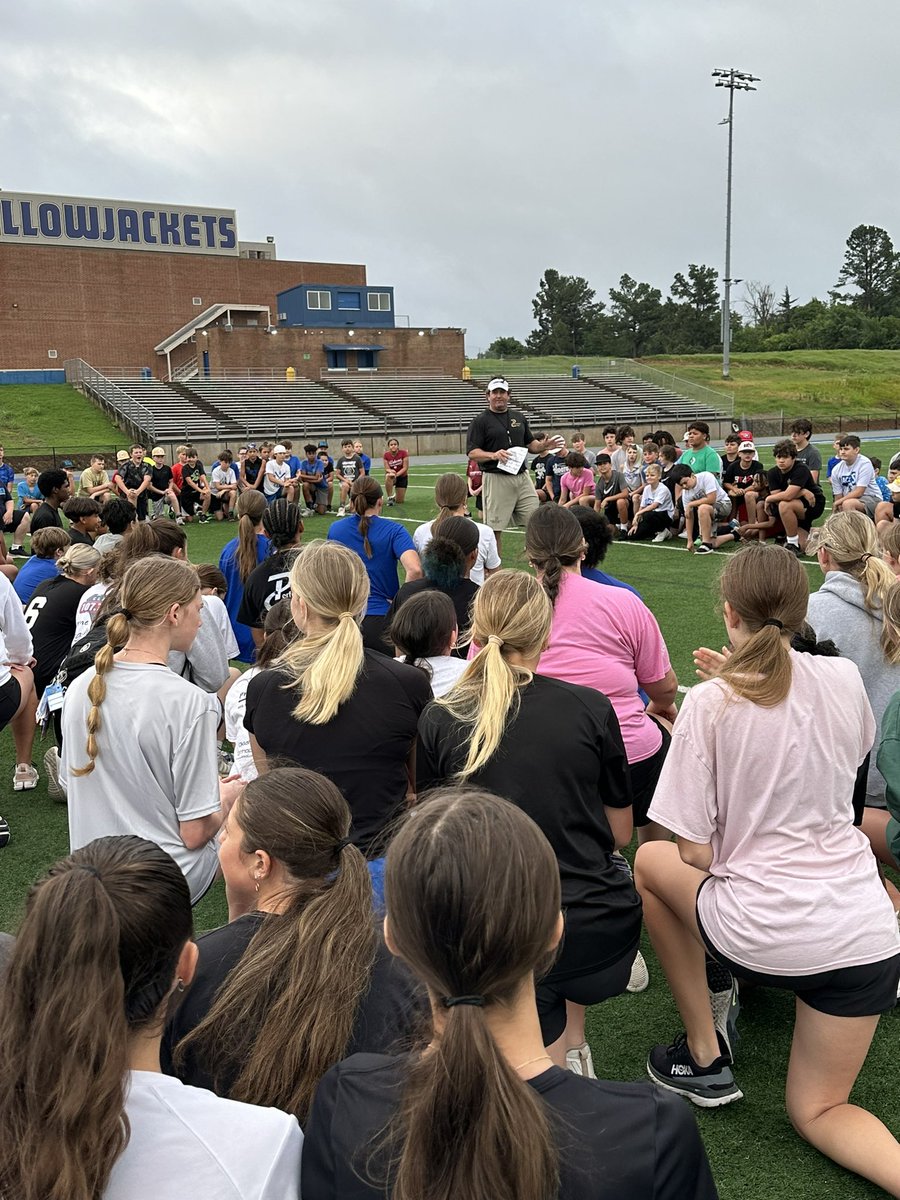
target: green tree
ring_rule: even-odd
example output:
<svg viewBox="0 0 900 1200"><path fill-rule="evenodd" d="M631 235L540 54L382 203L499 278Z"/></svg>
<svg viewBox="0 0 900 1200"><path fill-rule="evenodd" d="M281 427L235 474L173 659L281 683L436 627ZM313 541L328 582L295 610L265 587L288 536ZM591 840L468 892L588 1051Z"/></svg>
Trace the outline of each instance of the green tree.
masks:
<svg viewBox="0 0 900 1200"><path fill-rule="evenodd" d="M576 356L583 353L589 332L605 307L604 303L595 301L595 291L583 277L563 275L549 267L541 279L538 292L532 303L537 327L528 337L526 345L530 352L540 354L570 354Z"/></svg>
<svg viewBox="0 0 900 1200"><path fill-rule="evenodd" d="M521 357L527 354L526 346L513 336L497 337L488 347L482 356L486 358Z"/></svg>
<svg viewBox="0 0 900 1200"><path fill-rule="evenodd" d="M796 306L796 302L790 293L788 285L786 285L777 310L778 321L782 330L786 331L790 329L793 322L794 310Z"/></svg>
<svg viewBox="0 0 900 1200"><path fill-rule="evenodd" d="M857 294L851 298L851 303L868 313L879 314L886 312L889 306L898 268L898 256L895 252L891 239L885 230L871 225L859 225L852 231L847 240L843 264L836 287L841 288L851 286L857 289Z"/></svg>
<svg viewBox="0 0 900 1200"><path fill-rule="evenodd" d="M615 335L627 344L629 354L635 358L640 357L644 349L659 327L663 315L661 291L644 282L638 283L625 273L620 279L618 288L611 288L609 292L611 303L609 314Z"/></svg>
<svg viewBox="0 0 900 1200"><path fill-rule="evenodd" d="M680 272L675 275L671 289L671 298L664 304L663 327L663 338L667 353L711 352L721 343L720 304L718 288L718 275L715 269L704 265L689 264L687 278Z"/></svg>

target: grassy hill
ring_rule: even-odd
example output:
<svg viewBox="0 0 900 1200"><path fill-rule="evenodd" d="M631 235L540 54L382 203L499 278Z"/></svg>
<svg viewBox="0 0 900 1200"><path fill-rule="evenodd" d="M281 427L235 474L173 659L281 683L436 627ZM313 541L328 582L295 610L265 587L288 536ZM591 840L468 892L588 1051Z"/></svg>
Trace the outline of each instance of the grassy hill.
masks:
<svg viewBox="0 0 900 1200"><path fill-rule="evenodd" d="M125 446L131 440L109 420L104 413L82 394L68 384L50 385L0 385L0 427L7 456L13 457L29 450L48 450L52 448L65 453Z"/></svg>
<svg viewBox="0 0 900 1200"><path fill-rule="evenodd" d="M869 417L882 422L882 427L900 426L900 388L900 351L839 350L835 351L795 351L772 354L733 354L729 381L721 379L721 355L691 355L658 357L641 360L643 364L735 397L735 412L749 415L807 415L816 424L834 424L839 416L849 419ZM561 356L511 360L470 360L469 365L478 377L495 372L520 373L570 370L574 359ZM607 359L587 358L578 360L584 374L590 373L591 367L607 363Z"/></svg>

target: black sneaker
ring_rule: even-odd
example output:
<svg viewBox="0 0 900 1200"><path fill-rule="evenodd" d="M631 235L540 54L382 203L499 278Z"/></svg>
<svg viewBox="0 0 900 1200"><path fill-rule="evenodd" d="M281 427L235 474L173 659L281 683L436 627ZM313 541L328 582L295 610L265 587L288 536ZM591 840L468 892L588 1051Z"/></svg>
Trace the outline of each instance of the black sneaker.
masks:
<svg viewBox="0 0 900 1200"><path fill-rule="evenodd" d="M0 815L0 848L1 848L7 845L10 839L10 828L8 822Z"/></svg>
<svg viewBox="0 0 900 1200"><path fill-rule="evenodd" d="M798 544L786 542L784 548L790 552L796 557L799 558L802 556L802 552Z"/></svg>
<svg viewBox="0 0 900 1200"><path fill-rule="evenodd" d="M703 1067L696 1063L689 1050L685 1033L680 1033L669 1047L658 1045L651 1050L647 1062L647 1072L652 1081L662 1088L683 1095L696 1105L702 1107L718 1107L741 1099L743 1095L735 1082L730 1065L730 1057L723 1037L717 1032L721 1053L709 1066Z"/></svg>
<svg viewBox="0 0 900 1200"><path fill-rule="evenodd" d="M707 986L715 1027L723 1039L733 1063L735 1049L740 1039L736 1024L740 1011L739 989L737 981L729 970L711 958L707 958L706 965Z"/></svg>
<svg viewBox="0 0 900 1200"><path fill-rule="evenodd" d="M697 554L706 554L715 552L715 547L710 543L705 543L705 542L695 549Z"/></svg>

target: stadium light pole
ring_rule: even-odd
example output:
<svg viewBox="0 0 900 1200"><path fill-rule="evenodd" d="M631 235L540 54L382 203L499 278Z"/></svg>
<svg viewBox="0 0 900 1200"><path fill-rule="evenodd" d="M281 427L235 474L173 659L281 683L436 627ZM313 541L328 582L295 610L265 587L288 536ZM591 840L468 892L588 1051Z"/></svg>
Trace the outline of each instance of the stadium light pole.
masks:
<svg viewBox="0 0 900 1200"><path fill-rule="evenodd" d="M730 316L730 294L732 282L739 282L731 279L731 230L732 196L733 132L734 93L739 90L752 91L758 90L752 85L759 82L759 78L733 68L717 69L712 72L716 87L724 87L729 89L729 106L728 117L722 122L728 125L725 268L722 310L722 342L723 348L722 377L726 379L730 377L730 343L731 339Z"/></svg>

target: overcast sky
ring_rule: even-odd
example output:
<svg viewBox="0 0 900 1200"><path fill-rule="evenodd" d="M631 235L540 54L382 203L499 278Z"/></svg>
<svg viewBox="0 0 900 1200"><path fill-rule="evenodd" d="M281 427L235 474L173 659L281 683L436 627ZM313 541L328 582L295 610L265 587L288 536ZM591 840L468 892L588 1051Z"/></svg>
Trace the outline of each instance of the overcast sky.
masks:
<svg viewBox="0 0 900 1200"><path fill-rule="evenodd" d="M0 186L6 190L236 208L243 240L275 236L281 259L364 262L370 283L395 285L397 310L416 324L464 326L473 355L500 334L524 338L533 326L531 301L545 267L586 276L602 300L624 272L667 290L674 273L697 261L723 269L727 91L713 88L712 68L734 66L762 77L758 92L736 95L733 275L789 288L801 301L825 294L838 278L846 236L857 223L882 225L900 243L897 50L900 16L898 0L738 0L451 0L269 0L265 5L207 0L5 0L0 38Z"/></svg>

